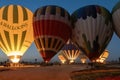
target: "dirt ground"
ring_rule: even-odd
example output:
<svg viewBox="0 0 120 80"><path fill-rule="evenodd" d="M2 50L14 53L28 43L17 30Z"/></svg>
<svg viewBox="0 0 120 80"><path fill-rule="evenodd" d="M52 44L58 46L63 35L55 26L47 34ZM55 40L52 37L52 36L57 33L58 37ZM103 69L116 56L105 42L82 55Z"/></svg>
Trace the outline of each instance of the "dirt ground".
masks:
<svg viewBox="0 0 120 80"><path fill-rule="evenodd" d="M0 68L0 80L71 80L70 75L70 74L72 71L81 70L88 68L87 65L60 65L62 66L56 65L52 65L54 66L50 66L38 67L40 66L34 67L23 67L19 68L21 67L16 67L15 69L15 67L8 69L10 68Z"/></svg>

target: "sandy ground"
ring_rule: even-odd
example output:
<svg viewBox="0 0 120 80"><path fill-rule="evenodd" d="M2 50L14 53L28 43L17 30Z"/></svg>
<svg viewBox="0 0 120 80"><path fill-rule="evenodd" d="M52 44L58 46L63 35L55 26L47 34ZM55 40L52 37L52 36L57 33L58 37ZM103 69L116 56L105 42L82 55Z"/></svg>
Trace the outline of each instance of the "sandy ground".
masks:
<svg viewBox="0 0 120 80"><path fill-rule="evenodd" d="M1 69L0 74L0 80L71 80L70 77L70 72L78 70L82 70L87 68L87 65L65 65L57 66L59 65L54 65L54 66L38 67L29 67L15 68L16 67L9 69L11 70L7 70L3 71L5 70L2 71L3 68L0 68Z"/></svg>

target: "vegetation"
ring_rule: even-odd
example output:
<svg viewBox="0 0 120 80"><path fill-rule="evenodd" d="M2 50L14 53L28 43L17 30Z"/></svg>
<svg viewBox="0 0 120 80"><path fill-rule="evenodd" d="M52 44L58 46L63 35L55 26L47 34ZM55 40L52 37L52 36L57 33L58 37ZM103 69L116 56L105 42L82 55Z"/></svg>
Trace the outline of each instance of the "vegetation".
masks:
<svg viewBox="0 0 120 80"><path fill-rule="evenodd" d="M110 68L112 69L108 68L104 68L106 69L98 69L100 70L96 69L94 69L79 71L75 71L70 74L71 75L71 79L74 80L120 80L120 68Z"/></svg>

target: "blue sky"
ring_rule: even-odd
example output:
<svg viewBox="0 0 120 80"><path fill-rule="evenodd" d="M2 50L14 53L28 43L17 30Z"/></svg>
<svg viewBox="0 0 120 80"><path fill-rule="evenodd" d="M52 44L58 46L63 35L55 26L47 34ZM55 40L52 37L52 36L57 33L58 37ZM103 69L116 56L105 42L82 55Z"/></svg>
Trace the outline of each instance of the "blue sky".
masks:
<svg viewBox="0 0 120 80"><path fill-rule="evenodd" d="M42 6L47 5L56 5L60 6L64 8L71 14L77 9L84 6L93 4L100 5L106 8L107 8L111 13L112 9L119 0L0 0L0 7L10 4L16 4L21 5L29 9L34 13L36 9ZM111 41L108 46L107 49L109 50L110 54L108 60L114 60L118 59L119 56L120 58L120 39L115 35L117 34L114 34ZM22 59L27 59L25 60L33 59L38 58L36 59L42 60L39 55L35 46L34 43L32 45L24 55ZM5 54L0 54L0 59L1 61L4 57L7 58L3 55ZM54 61L55 56L53 59ZM2 53L1 51L0 53Z"/></svg>

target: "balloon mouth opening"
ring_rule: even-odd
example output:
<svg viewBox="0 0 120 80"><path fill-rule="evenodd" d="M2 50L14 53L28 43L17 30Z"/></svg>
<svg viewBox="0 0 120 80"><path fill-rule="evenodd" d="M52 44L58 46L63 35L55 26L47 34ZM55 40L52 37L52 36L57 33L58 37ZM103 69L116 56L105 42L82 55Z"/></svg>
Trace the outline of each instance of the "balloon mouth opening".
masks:
<svg viewBox="0 0 120 80"><path fill-rule="evenodd" d="M70 63L74 63L74 62L73 58L71 61L70 59Z"/></svg>
<svg viewBox="0 0 120 80"><path fill-rule="evenodd" d="M12 63L19 63L20 59L21 59L22 53L19 51L12 51L14 52L10 52L8 56Z"/></svg>
<svg viewBox="0 0 120 80"><path fill-rule="evenodd" d="M61 60L61 61L63 65L66 61L67 60Z"/></svg>
<svg viewBox="0 0 120 80"><path fill-rule="evenodd" d="M83 63L86 63L86 59L81 59L82 64Z"/></svg>

